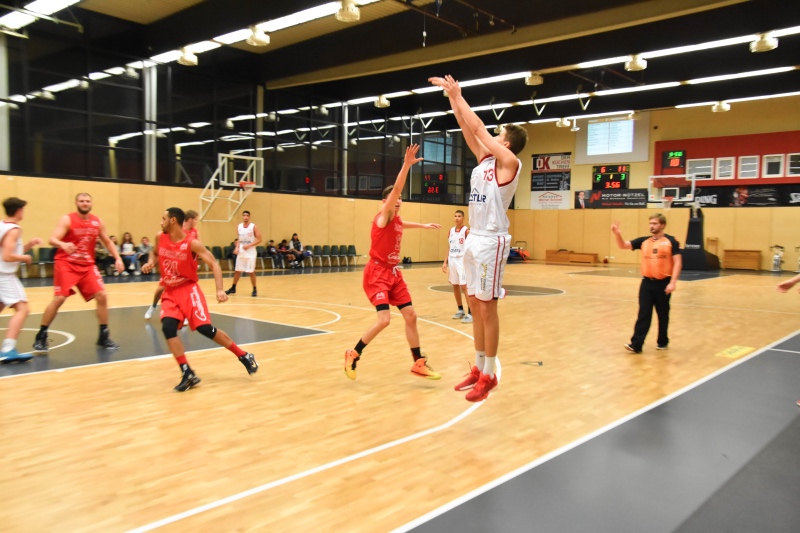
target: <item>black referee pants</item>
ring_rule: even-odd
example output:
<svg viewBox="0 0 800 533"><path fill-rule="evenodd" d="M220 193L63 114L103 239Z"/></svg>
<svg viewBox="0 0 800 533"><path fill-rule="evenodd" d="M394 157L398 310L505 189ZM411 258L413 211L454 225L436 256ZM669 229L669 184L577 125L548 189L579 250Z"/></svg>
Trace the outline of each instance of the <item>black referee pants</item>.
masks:
<svg viewBox="0 0 800 533"><path fill-rule="evenodd" d="M653 308L655 308L658 319L658 335L657 342L659 346L665 346L669 343L668 330L671 294L664 293L666 286L670 283L671 277L657 280L644 278L640 286L639 297L639 311L631 342L632 348L641 351L651 324Z"/></svg>

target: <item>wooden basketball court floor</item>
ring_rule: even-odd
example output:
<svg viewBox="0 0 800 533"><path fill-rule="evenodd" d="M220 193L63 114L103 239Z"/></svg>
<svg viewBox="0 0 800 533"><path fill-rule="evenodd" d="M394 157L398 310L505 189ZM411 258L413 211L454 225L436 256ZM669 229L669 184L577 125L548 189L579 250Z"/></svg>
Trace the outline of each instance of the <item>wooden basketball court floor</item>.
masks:
<svg viewBox="0 0 800 533"><path fill-rule="evenodd" d="M180 375L171 357L141 357L113 361L92 356L93 364L0 376L0 531L393 531L419 526L415 521L525 466L544 459L737 362L736 346L760 349L796 332L800 318L800 295L776 293L779 277L737 274L680 283L672 301L669 351L655 351L655 334L649 335L643 354L629 354L621 348L629 340L637 310L638 281L635 265L598 269L526 263L508 265L505 284L519 289L500 303L502 382L484 403L470 404L454 388L473 358L470 327L450 318L455 310L452 293L434 289L447 284L439 266L416 265L404 271L418 315L423 351L443 379L437 383L410 375L411 361L400 316L365 350L354 382L342 372L342 357L374 319L374 312L361 292L361 270L259 278L259 298L249 297L249 279L240 280L240 292L224 304L210 303L211 313L323 332L303 337L288 336L246 345L262 366L252 377L223 348L188 352L190 363L204 382L183 395L172 391ZM110 305L119 312L130 307L142 312L152 297L156 282L108 284ZM97 322L90 316L71 332L76 341L51 350L86 357L77 340L97 337ZM118 343L153 343L133 317L111 332ZM28 288L32 313L40 313L52 297L52 288ZM75 297L69 299L51 328L58 331L67 313L95 308ZM19 344L27 348L41 316L32 314ZM498 515L493 531L515 530ZM207 295L213 295L213 281L201 281ZM551 478L554 492L565 489Z"/></svg>

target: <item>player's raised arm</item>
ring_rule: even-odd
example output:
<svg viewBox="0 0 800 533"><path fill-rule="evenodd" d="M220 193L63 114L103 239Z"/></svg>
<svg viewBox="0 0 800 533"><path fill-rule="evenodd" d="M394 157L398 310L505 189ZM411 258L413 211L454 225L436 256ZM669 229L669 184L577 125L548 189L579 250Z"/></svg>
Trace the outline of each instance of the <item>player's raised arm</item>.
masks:
<svg viewBox="0 0 800 533"><path fill-rule="evenodd" d="M626 249L633 250L632 245L630 241L625 241L621 235L620 227L620 223L616 220L612 222L611 229L612 233L614 233L618 247L621 249Z"/></svg>
<svg viewBox="0 0 800 533"><path fill-rule="evenodd" d="M470 107L463 97L459 84L452 76L447 75L443 78L429 78L430 82L446 90L455 115L469 146L479 160L491 153L497 160L499 172L512 172L512 180L517 168L517 155L498 139L494 137L487 131L484 123ZM474 147L470 144L469 135L478 141L478 145Z"/></svg>
<svg viewBox="0 0 800 533"><path fill-rule="evenodd" d="M384 201L376 222L378 226L382 228L386 226L393 216L394 211L407 179L408 174L412 166L423 159L415 157L421 147L417 144L413 144L407 147L404 159L403 165L399 172L392 190Z"/></svg>

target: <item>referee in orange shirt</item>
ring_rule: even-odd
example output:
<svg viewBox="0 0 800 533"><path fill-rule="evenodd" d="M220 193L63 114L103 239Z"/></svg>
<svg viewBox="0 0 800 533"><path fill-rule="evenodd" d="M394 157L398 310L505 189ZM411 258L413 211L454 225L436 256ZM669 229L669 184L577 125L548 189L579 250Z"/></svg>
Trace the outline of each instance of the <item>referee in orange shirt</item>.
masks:
<svg viewBox="0 0 800 533"><path fill-rule="evenodd" d="M643 277L639 292L639 312L630 343L623 346L632 353L641 353L645 339L651 324L653 307L655 307L659 322L657 344L657 350L666 350L669 344L668 331L670 304L670 299L682 268L682 252L678 241L672 236L664 233L667 218L660 214L654 214L649 219L650 237L640 237L630 241L625 241L621 234L618 221L612 222L611 229L615 236L619 249L641 250L641 269Z"/></svg>

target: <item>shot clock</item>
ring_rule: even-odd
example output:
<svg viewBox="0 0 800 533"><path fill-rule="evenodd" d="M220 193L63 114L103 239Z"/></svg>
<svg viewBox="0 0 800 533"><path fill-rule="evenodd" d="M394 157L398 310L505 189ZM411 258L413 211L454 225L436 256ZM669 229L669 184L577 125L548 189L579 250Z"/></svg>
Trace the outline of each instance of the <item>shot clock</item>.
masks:
<svg viewBox="0 0 800 533"><path fill-rule="evenodd" d="M624 164L622 165L613 165L593 166L592 190L598 190L623 189L627 189L630 179L630 164Z"/></svg>
<svg viewBox="0 0 800 533"><path fill-rule="evenodd" d="M423 176L422 193L423 202L425 199L434 200L442 200L445 198L447 191L447 176L443 172L438 174L426 174Z"/></svg>

